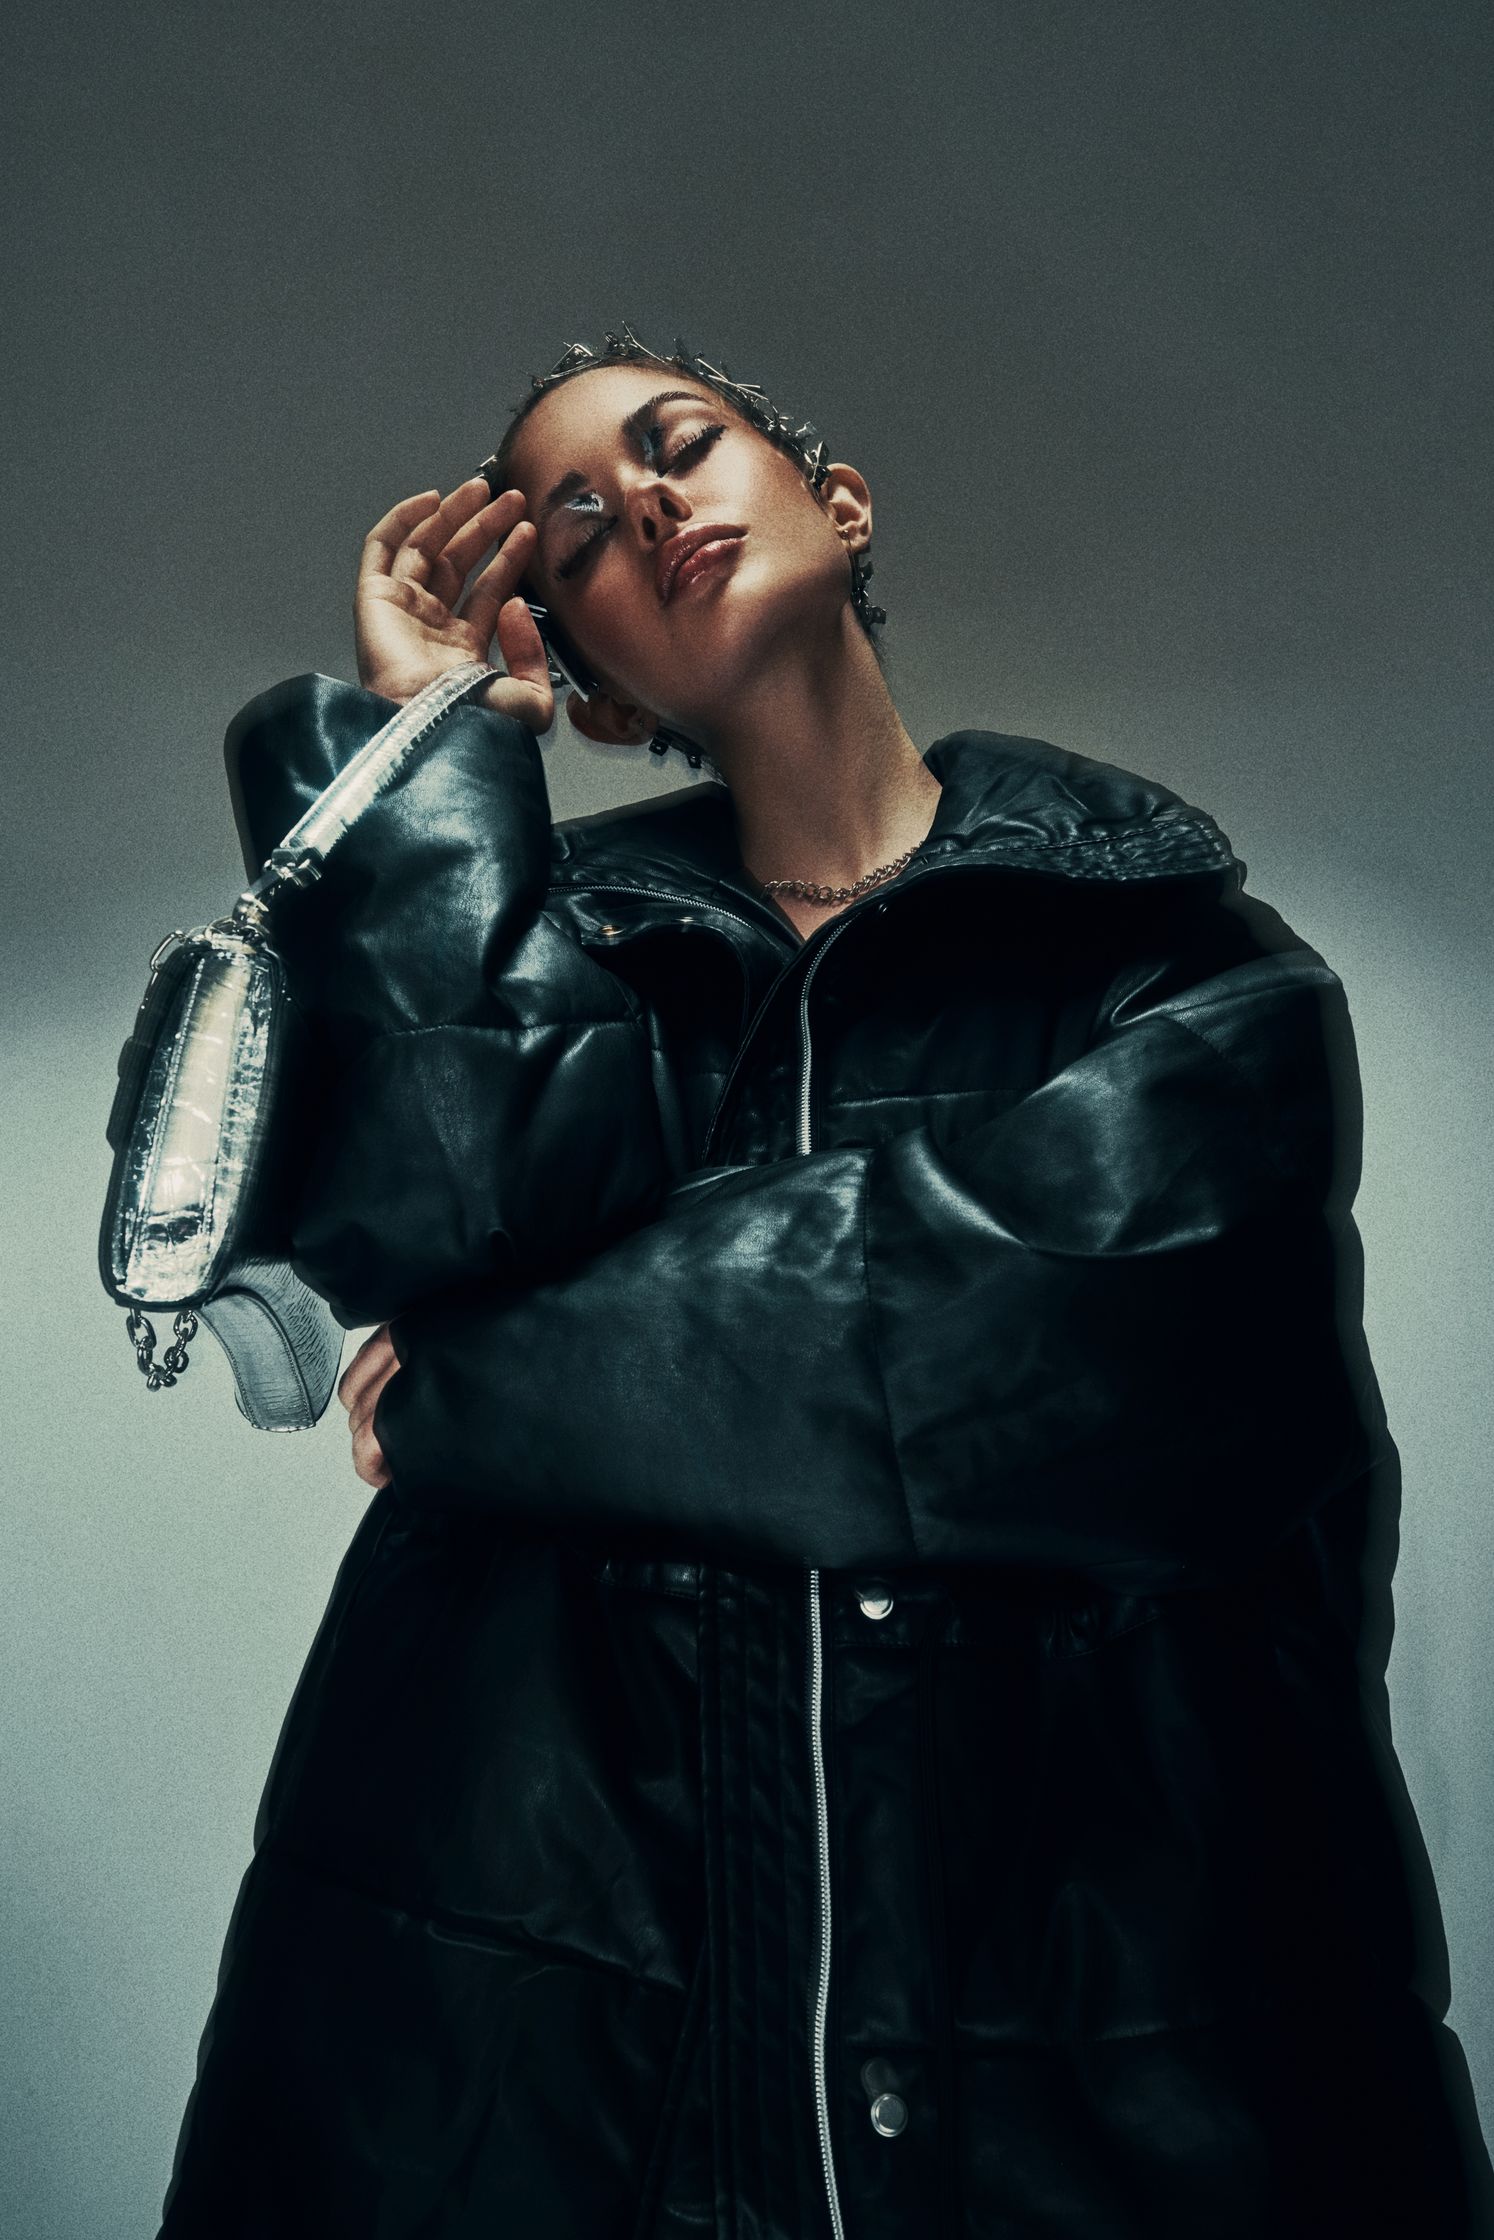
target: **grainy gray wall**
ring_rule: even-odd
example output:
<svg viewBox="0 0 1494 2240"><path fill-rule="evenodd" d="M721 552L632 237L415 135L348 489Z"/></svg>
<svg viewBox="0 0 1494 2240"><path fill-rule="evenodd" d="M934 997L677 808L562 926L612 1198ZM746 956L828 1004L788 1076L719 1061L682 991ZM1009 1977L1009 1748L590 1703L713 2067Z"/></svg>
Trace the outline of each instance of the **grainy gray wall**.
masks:
<svg viewBox="0 0 1494 2240"><path fill-rule="evenodd" d="M218 746L234 709L274 679L311 668L351 676L350 571L365 528L396 497L470 472L534 370L626 318L659 349L678 333L816 423L873 484L893 691L916 738L965 724L1029 731L1160 777L1219 816L1264 895L1329 956L1347 984L1362 1051L1368 1138L1362 1198L1371 1340L1407 1471L1392 1683L1396 1733L1444 1893L1459 2024L1494 2128L1491 1343L1489 606L1484 338L1490 21L1481 6L1253 0L1251 6L1008 4L750 9L492 5L106 9L84 3L11 30L7 86L6 533L7 1353L0 2222L34 2240L111 2240L152 2232L258 1794L284 1707L362 1500L336 1408L312 1436L277 1442L242 1425L209 1340L180 1389L147 1397L93 1263L113 1065L157 937L223 908L238 874ZM545 750L557 816L686 778L555 733Z"/></svg>

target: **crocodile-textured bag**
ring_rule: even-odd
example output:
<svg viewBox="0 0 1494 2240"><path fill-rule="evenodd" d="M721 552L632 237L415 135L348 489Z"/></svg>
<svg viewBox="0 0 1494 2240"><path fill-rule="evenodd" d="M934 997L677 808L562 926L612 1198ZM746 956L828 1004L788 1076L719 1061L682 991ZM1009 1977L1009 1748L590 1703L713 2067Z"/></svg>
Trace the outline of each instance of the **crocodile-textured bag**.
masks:
<svg viewBox="0 0 1494 2240"><path fill-rule="evenodd" d="M105 1290L129 1311L127 1327L149 1390L171 1386L184 1371L200 1318L229 1354L239 1410L258 1429L311 1428L326 1410L337 1377L343 1332L325 1302L298 1278L288 1261L288 1228L294 1183L295 1084L303 1060L305 1031L271 937L273 896L286 885L312 885L332 847L432 737L445 713L501 672L484 662L449 670L410 699L356 754L295 825L226 918L166 937L155 952L137 1019L119 1058L119 1083L106 1131L114 1156L100 1232L99 1263ZM173 1340L157 1361L148 1310L174 1313Z"/></svg>

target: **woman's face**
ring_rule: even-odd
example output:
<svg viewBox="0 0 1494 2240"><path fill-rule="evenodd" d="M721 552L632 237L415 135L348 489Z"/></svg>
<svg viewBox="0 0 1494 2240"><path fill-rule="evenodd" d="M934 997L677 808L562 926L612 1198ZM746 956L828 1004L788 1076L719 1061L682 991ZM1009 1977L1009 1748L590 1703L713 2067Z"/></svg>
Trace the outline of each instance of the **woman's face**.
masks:
<svg viewBox="0 0 1494 2240"><path fill-rule="evenodd" d="M790 457L733 412L713 390L668 368L605 366L559 384L527 415L511 453L510 484L522 489L539 534L526 578L611 697L705 740L711 735L714 711L729 707L740 686L787 645L830 641L850 605L848 546L870 541L870 508L865 484L853 469L834 468L819 499ZM681 556L698 543L705 548L689 565Z"/></svg>

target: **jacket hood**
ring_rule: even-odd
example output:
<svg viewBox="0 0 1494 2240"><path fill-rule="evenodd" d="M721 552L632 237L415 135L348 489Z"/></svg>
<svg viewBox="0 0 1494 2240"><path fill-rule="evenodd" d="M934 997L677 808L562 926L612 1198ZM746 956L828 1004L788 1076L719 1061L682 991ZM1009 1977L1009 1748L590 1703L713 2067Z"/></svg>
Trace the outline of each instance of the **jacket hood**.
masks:
<svg viewBox="0 0 1494 2240"><path fill-rule="evenodd" d="M942 788L931 827L916 853L915 865L962 856L1079 879L1130 881L1220 872L1238 864L1227 838L1209 813L1187 802L1161 782L1033 738L966 728L947 734L923 751ZM755 899L739 860L729 788L718 781L703 781L664 796L558 822L554 831L554 883L579 888L636 880L708 895L722 889Z"/></svg>

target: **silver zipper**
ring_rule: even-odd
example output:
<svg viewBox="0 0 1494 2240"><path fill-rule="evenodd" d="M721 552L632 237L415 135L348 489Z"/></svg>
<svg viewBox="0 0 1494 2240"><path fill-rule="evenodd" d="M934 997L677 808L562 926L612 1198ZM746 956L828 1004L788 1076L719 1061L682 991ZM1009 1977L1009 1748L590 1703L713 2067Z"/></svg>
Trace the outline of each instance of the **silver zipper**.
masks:
<svg viewBox="0 0 1494 2240"><path fill-rule="evenodd" d="M814 977L826 953L845 928L844 918L828 936L806 970L800 992L800 1008L801 1071L798 1146L800 1154L807 1154L812 1150L810 1110L811 1042L808 1011L809 995Z"/></svg>
<svg viewBox="0 0 1494 2240"><path fill-rule="evenodd" d="M778 980L766 991L739 1044L717 1100L717 1104L704 1141L702 1157L708 1158L713 1150L717 1128L738 1075L744 1065L757 1024L769 1007L781 981L797 959L784 966ZM887 906L876 890L844 909L805 970L805 988L821 956L852 919L882 911ZM902 873L891 892L901 891L926 877L952 867L936 863L919 871ZM807 1107L807 1068L806 1064L806 1089L800 1127L800 1150L809 1149ZM806 947L818 936L812 933L800 947ZM807 1035L807 1024L802 1031Z"/></svg>
<svg viewBox="0 0 1494 2240"><path fill-rule="evenodd" d="M816 2121L833 2240L845 2240L830 2128L825 2053L832 1943L832 1907L827 1790L823 1740L823 1643L818 1568L807 1571L809 1671L809 1724L815 1810L818 1907L818 1962L811 2016L812 2057ZM808 1006L812 981L826 952L846 926L844 917L826 938L805 971L800 993L799 1018L802 1056L797 1141L800 1154L812 1150L811 1103L812 1047ZM727 906L669 893L637 883L610 882L587 892L635 892L721 912L749 925L754 922Z"/></svg>
<svg viewBox="0 0 1494 2240"><path fill-rule="evenodd" d="M831 2137L825 2067L825 2039L830 1979L832 1920L828 1811L822 1726L823 1658L818 1568L807 1572L809 1663L809 1725L815 1801L819 1932L818 1968L812 2012L812 2050L817 2126L833 2240L844 2240ZM808 1001L813 977L825 953L844 927L836 926L806 970L800 996L801 1067L798 1148L803 1155L812 1150L810 1093L811 1053Z"/></svg>

